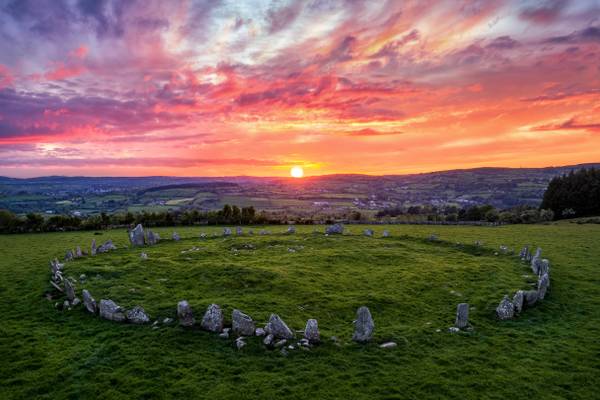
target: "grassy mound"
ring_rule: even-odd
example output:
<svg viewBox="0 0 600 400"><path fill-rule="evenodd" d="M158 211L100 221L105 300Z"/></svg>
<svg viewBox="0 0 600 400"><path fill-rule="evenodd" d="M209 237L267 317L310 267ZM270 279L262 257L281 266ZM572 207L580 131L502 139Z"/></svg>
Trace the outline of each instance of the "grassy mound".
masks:
<svg viewBox="0 0 600 400"><path fill-rule="evenodd" d="M123 248L128 240L125 231L111 231L95 237L91 232L0 236L1 259L0 308L4 319L0 325L0 398L249 398L281 396L292 398L495 398L550 397L593 398L598 376L600 297L597 291L600 275L595 261L600 255L598 226L549 225L492 228L391 226L392 238L360 236L363 226L349 227L353 235L326 237L312 234L313 227L299 227L297 235L276 234L285 228L272 226L273 235L198 239L199 232L222 232L221 228L177 229L184 240L142 249ZM98 242L111 238L121 248L113 253L76 260L65 265L66 276L86 275L86 282L76 286L88 289L96 299L110 298L126 308L141 304L153 319L175 316L177 300L188 299L199 319L209 303L221 304L229 319L232 308L238 308L264 323L271 312L277 313L294 329L302 329L307 318L317 318L325 343L309 352L293 351L286 357L265 349L257 337L239 352L230 341L197 329L183 329L172 323L155 329L100 320L79 309L59 312L43 295L49 287L48 260L77 245L88 245L94 236ZM529 269L512 256L494 254L501 244L517 248L528 243L541 246L553 265L551 292L544 302L514 321L496 322L493 311L502 297L535 283ZM350 341L355 310L362 305L370 307L376 326L374 343L361 346ZM469 302L473 332L448 334L458 302ZM391 339L399 344L396 349L380 349L377 344ZM424 240L432 232L438 233L442 243ZM162 229L161 237L169 237L172 230ZM148 261L140 258L141 250L149 255ZM327 340L337 335L340 345ZM482 239L484 247L470 245ZM383 227L374 227L379 237Z"/></svg>

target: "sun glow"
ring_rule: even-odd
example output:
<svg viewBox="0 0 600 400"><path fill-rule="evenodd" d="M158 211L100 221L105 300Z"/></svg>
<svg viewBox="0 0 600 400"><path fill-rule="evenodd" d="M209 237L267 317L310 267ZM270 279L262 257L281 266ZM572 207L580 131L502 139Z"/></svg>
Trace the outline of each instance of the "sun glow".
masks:
<svg viewBox="0 0 600 400"><path fill-rule="evenodd" d="M304 171L302 167L299 166L295 166L291 168L290 173L291 177L296 178L302 178L304 175Z"/></svg>

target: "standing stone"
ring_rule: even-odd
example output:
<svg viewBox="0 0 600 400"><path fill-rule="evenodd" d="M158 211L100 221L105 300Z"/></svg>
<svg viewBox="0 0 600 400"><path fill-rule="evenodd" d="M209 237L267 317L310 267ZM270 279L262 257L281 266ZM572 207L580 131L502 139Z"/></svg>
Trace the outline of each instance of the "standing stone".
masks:
<svg viewBox="0 0 600 400"><path fill-rule="evenodd" d="M305 329L304 334L304 338L310 342L308 343L315 344L316 344L320 342L320 333L318 327L318 323L316 319L308 319Z"/></svg>
<svg viewBox="0 0 600 400"><path fill-rule="evenodd" d="M65 293L69 302L73 302L75 298L75 288L73 283L67 278L65 279L64 280L64 285Z"/></svg>
<svg viewBox="0 0 600 400"><path fill-rule="evenodd" d="M337 223L333 225L327 227L325 233L329 235L336 234L343 234L344 228L345 227L341 224Z"/></svg>
<svg viewBox="0 0 600 400"><path fill-rule="evenodd" d="M542 276L545 274L549 274L550 270L550 264L549 260L543 258L539 264L538 271L538 276Z"/></svg>
<svg viewBox="0 0 600 400"><path fill-rule="evenodd" d="M541 258L537 256L534 256L532 259L531 263L531 267L534 274L539 275L540 271L543 266L543 263Z"/></svg>
<svg viewBox="0 0 600 400"><path fill-rule="evenodd" d="M140 306L135 306L134 308L126 312L127 320L130 322L136 324L144 324L149 322L150 320L149 316L146 314L144 309Z"/></svg>
<svg viewBox="0 0 600 400"><path fill-rule="evenodd" d="M153 245L157 244L159 240L159 236L153 232L149 230L147 230L146 237L146 243L149 245Z"/></svg>
<svg viewBox="0 0 600 400"><path fill-rule="evenodd" d="M251 336L255 334L256 327L254 322L251 317L247 315L236 309L232 313L232 329L233 333L239 336Z"/></svg>
<svg viewBox="0 0 600 400"><path fill-rule="evenodd" d="M93 298L88 290L84 289L82 292L82 294L84 306L89 313L96 314L98 310L98 308L95 299Z"/></svg>
<svg viewBox="0 0 600 400"><path fill-rule="evenodd" d="M172 240L177 241L179 241L181 239L178 233L177 232L173 232L172 236Z"/></svg>
<svg viewBox="0 0 600 400"><path fill-rule="evenodd" d="M129 231L129 238L130 242L133 247L139 246L143 246L145 242L145 239L144 230L141 224L138 224L133 230Z"/></svg>
<svg viewBox="0 0 600 400"><path fill-rule="evenodd" d="M78 259L79 258L83 257L83 254L80 246L77 246L76 249L75 255Z"/></svg>
<svg viewBox="0 0 600 400"><path fill-rule="evenodd" d="M535 255L533 257L537 258L541 258L541 254L542 250L539 246L536 250Z"/></svg>
<svg viewBox="0 0 600 400"><path fill-rule="evenodd" d="M269 334L273 334L274 337L280 339L290 339L294 338L294 334L284 321L276 314L271 314L269 321L267 325L267 329L265 329Z"/></svg>
<svg viewBox="0 0 600 400"><path fill-rule="evenodd" d="M116 303L111 300L106 300L102 299L100 300L99 309L100 317L105 319L114 321L121 322L126 320L126 316L122 307L118 306Z"/></svg>
<svg viewBox="0 0 600 400"><path fill-rule="evenodd" d="M223 330L224 320L222 311L220 307L216 304L211 304L207 309L205 313L201 322L201 327L206 330L212 332L220 332Z"/></svg>
<svg viewBox="0 0 600 400"><path fill-rule="evenodd" d="M289 226L288 227L286 233L289 234L295 234L296 232L295 226L291 225Z"/></svg>
<svg viewBox="0 0 600 400"><path fill-rule="evenodd" d="M117 249L115 245L113 244L112 240L109 239L103 244L99 247L97 249L97 253L104 253L112 250L116 250Z"/></svg>
<svg viewBox="0 0 600 400"><path fill-rule="evenodd" d="M363 343L372 340L373 332L375 325L370 312L368 308L362 305L357 311L356 315L356 319L354 322L355 328L352 340Z"/></svg>
<svg viewBox="0 0 600 400"><path fill-rule="evenodd" d="M469 303L461 303L457 305L457 307L455 325L456 328L462 329L466 328L468 325Z"/></svg>
<svg viewBox="0 0 600 400"><path fill-rule="evenodd" d="M386 237L390 237L390 232L388 230L384 230L383 233L383 235L381 236Z"/></svg>
<svg viewBox="0 0 600 400"><path fill-rule="evenodd" d="M538 291L536 290L529 290L523 292L523 299L524 297L523 307L525 308L533 306L538 300Z"/></svg>
<svg viewBox="0 0 600 400"><path fill-rule="evenodd" d="M91 255L94 256L96 255L97 248L96 245L96 241L97 240L93 239L91 245Z"/></svg>
<svg viewBox="0 0 600 400"><path fill-rule="evenodd" d="M538 298L539 300L543 300L546 294L549 284L549 277L547 273L544 273L538 282Z"/></svg>
<svg viewBox="0 0 600 400"><path fill-rule="evenodd" d="M519 313L522 311L524 302L524 293L522 290L518 290L513 297L513 300L512 300L514 308L515 313Z"/></svg>
<svg viewBox="0 0 600 400"><path fill-rule="evenodd" d="M231 236L232 234L232 232L230 228L224 228L223 231L223 236Z"/></svg>
<svg viewBox="0 0 600 400"><path fill-rule="evenodd" d="M365 229L363 232L364 235L370 237L372 237L374 235L374 231L370 229Z"/></svg>
<svg viewBox="0 0 600 400"><path fill-rule="evenodd" d="M524 246L520 252L519 256L521 260L526 260L527 256L529 249L528 251L528 246Z"/></svg>
<svg viewBox="0 0 600 400"><path fill-rule="evenodd" d="M194 325L195 321L194 317L193 312L189 304L186 300L183 300L178 303L177 308L177 314L179 321L180 325L186 327L190 327Z"/></svg>
<svg viewBox="0 0 600 400"><path fill-rule="evenodd" d="M243 228L238 226L237 228L236 226L236 235L240 236L241 235L243 234Z"/></svg>
<svg viewBox="0 0 600 400"><path fill-rule="evenodd" d="M67 250L65 257L65 261L69 261L73 260L74 256L73 251L71 250Z"/></svg>
<svg viewBox="0 0 600 400"><path fill-rule="evenodd" d="M505 295L503 299L500 303L499 305L496 309L496 313L497 317L501 320L505 320L512 319L514 316L514 307L513 303L509 300L508 296Z"/></svg>

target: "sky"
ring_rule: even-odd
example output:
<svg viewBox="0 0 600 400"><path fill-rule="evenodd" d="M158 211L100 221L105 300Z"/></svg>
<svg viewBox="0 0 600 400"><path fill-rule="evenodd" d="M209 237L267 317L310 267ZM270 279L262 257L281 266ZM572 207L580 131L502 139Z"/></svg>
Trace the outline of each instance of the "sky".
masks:
<svg viewBox="0 0 600 400"><path fill-rule="evenodd" d="M536 167L600 161L600 0L499 1L247 0L154 1L150 0L0 0L0 175L18 177L56 175L123 176L162 175L193 176L288 176L291 166L300 165L308 176L338 173L397 174L489 166Z"/></svg>

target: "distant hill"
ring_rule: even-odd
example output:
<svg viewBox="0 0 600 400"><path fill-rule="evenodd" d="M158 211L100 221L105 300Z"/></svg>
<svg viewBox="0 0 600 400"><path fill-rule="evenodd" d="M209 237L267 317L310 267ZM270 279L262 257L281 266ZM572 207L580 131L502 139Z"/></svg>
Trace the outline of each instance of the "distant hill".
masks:
<svg viewBox="0 0 600 400"><path fill-rule="evenodd" d="M275 177L161 177L71 177L53 176L24 179L0 177L0 207L19 213L33 212L94 214L98 212L151 211L186 208L209 209L219 208L226 203L291 213L301 210L320 209L338 209L375 210L402 205L454 205L463 206L489 204L499 208L508 208L519 205L539 205L548 183L553 177L581 168L600 167L600 163L542 168L483 168L452 170L418 174L377 176L348 174L307 177L300 180Z"/></svg>

